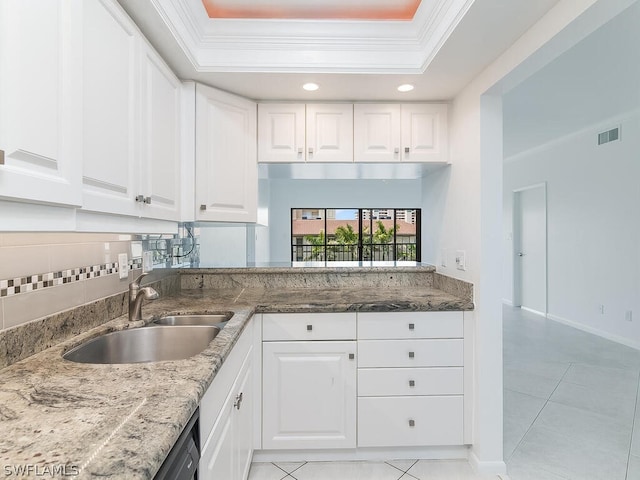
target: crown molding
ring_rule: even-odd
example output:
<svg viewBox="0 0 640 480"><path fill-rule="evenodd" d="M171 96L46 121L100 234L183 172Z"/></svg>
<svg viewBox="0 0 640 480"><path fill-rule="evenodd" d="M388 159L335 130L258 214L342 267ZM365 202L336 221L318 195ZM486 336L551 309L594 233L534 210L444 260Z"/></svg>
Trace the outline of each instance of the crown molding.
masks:
<svg viewBox="0 0 640 480"><path fill-rule="evenodd" d="M423 72L475 0L438 0L434 2L422 2L412 21L284 20L209 19L201 0L152 0L153 5L197 72L306 72L343 73L399 73L418 74Z"/></svg>

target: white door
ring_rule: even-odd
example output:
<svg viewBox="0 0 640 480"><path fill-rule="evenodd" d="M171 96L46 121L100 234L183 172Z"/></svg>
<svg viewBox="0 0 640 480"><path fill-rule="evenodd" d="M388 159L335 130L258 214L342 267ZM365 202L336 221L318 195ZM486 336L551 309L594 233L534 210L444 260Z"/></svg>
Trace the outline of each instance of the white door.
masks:
<svg viewBox="0 0 640 480"><path fill-rule="evenodd" d="M547 230L546 197L546 184L541 184L519 190L514 192L514 305L543 315L547 314Z"/></svg>
<svg viewBox="0 0 640 480"><path fill-rule="evenodd" d="M196 195L196 221L255 222L257 217L257 194L258 186L256 132L257 114L256 104L240 97L223 92L213 88L198 84L196 88Z"/></svg>
<svg viewBox="0 0 640 480"><path fill-rule="evenodd" d="M307 162L353 162L353 104L307 104L306 109L306 128Z"/></svg>
<svg viewBox="0 0 640 480"><path fill-rule="evenodd" d="M354 448L356 444L356 342L317 341L313 342L263 342L263 449L342 448Z"/></svg>
<svg viewBox="0 0 640 480"><path fill-rule="evenodd" d="M258 104L258 162L305 162L305 104Z"/></svg>
<svg viewBox="0 0 640 480"><path fill-rule="evenodd" d="M359 162L400 162L400 145L401 141L400 126L401 106L397 104L354 104L354 161Z"/></svg>

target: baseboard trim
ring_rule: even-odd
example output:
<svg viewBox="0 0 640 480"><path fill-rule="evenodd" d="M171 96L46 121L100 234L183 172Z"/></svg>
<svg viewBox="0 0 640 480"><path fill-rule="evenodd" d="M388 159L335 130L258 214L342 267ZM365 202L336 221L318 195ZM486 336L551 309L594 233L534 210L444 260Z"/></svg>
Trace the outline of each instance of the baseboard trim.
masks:
<svg viewBox="0 0 640 480"><path fill-rule="evenodd" d="M523 310L536 315L541 316L546 318L547 316L547 314L543 312L538 311L530 308L529 307L521 306L520 308Z"/></svg>
<svg viewBox="0 0 640 480"><path fill-rule="evenodd" d="M634 341L618 335L612 334L608 332L573 321L560 316L549 313L547 314L547 318L554 321L577 329L606 339L635 349L640 351L640 342Z"/></svg>
<svg viewBox="0 0 640 480"><path fill-rule="evenodd" d="M253 462L279 462L314 461L384 461L392 459L405 459L442 460L465 459L469 458L469 446L403 447L393 447L342 449L298 450L254 450Z"/></svg>
<svg viewBox="0 0 640 480"><path fill-rule="evenodd" d="M505 461L481 461L473 450L470 450L468 459L469 463L474 470L476 472L480 474L506 475L507 471Z"/></svg>

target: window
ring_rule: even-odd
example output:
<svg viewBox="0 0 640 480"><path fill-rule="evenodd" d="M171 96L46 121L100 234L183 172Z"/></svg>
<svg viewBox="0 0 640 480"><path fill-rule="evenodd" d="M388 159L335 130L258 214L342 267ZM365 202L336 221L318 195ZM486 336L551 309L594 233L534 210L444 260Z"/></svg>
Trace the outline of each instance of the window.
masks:
<svg viewBox="0 0 640 480"><path fill-rule="evenodd" d="M387 209L355 208L336 209L320 208L296 208L291 210L291 261L421 261L420 237L421 209Z"/></svg>

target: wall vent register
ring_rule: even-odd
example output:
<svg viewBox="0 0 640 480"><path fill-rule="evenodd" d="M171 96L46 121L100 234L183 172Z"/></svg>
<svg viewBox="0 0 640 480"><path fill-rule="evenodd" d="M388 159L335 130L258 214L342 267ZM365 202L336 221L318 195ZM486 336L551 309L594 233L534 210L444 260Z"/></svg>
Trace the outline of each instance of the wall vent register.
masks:
<svg viewBox="0 0 640 480"><path fill-rule="evenodd" d="M598 134L598 145L602 145L611 142L620 140L620 126L612 129Z"/></svg>

